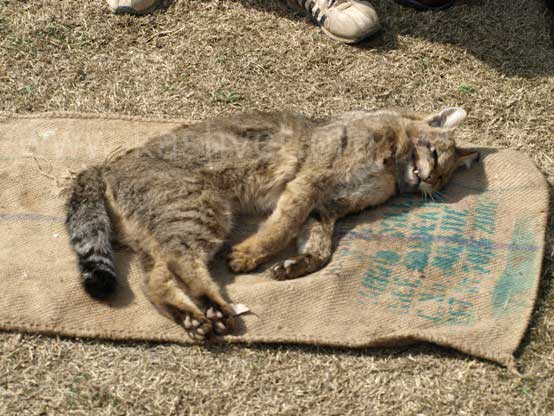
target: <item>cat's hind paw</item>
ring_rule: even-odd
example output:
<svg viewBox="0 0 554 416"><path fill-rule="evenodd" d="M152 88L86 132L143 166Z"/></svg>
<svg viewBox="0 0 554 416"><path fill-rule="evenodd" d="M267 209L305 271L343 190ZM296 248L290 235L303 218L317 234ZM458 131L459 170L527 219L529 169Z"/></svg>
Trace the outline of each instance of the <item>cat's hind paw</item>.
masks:
<svg viewBox="0 0 554 416"><path fill-rule="evenodd" d="M234 319L229 312L224 312L218 306L213 305L208 307L205 312L205 315L211 322L214 334L219 335L224 335L233 329L234 325Z"/></svg>
<svg viewBox="0 0 554 416"><path fill-rule="evenodd" d="M214 329L212 325L212 322L206 319L200 320L190 314L186 314L186 315L183 321L183 325L188 334L193 340L198 341L205 341Z"/></svg>
<svg viewBox="0 0 554 416"><path fill-rule="evenodd" d="M309 273L309 257L303 255L290 258L278 263L269 269L272 276L275 280L287 280L296 278L304 275Z"/></svg>

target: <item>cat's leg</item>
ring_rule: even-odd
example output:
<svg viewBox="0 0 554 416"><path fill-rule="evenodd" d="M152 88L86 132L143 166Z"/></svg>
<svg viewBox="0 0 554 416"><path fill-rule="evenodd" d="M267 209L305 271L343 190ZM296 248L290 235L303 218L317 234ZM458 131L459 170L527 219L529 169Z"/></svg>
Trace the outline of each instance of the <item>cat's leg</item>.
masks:
<svg viewBox="0 0 554 416"><path fill-rule="evenodd" d="M298 255L290 258L278 263L271 268L272 277L278 280L285 280L297 278L314 272L322 268L327 264L331 257L332 251L332 239L336 218L320 218L310 217L306 222L302 230L297 238Z"/></svg>
<svg viewBox="0 0 554 416"><path fill-rule="evenodd" d="M233 311L221 294L218 285L213 281L208 269L206 251L198 252L187 250L176 250L174 246L164 244L157 241L152 245L156 248L146 255L142 255L143 268L145 272L145 280L143 289L146 296L162 313L171 317L183 325L193 339L200 340L209 336L212 332L221 335L227 332L233 328ZM182 239L182 244L186 245L186 240Z"/></svg>
<svg viewBox="0 0 554 416"><path fill-rule="evenodd" d="M219 335L224 334L234 328L233 312L230 306L224 299L220 292L219 288L210 275L207 264L201 258L201 256L173 256L167 263L172 273L180 279L184 286L193 298L202 305L202 312L205 317L211 321L213 332ZM188 323L185 319L185 327Z"/></svg>
<svg viewBox="0 0 554 416"><path fill-rule="evenodd" d="M151 303L163 314L170 317L183 324L189 335L192 339L198 340L202 340L212 332L213 328L213 324L196 303L189 295L187 290L179 286L173 274L169 269L165 259L155 255L152 259L152 266L147 268L143 288L144 293Z"/></svg>
<svg viewBox="0 0 554 416"><path fill-rule="evenodd" d="M185 328L197 338L208 336L210 333L223 334L233 327L232 310L221 294L220 289L209 273L208 264L215 253L220 249L231 226L230 213L225 204L209 191L203 190L197 198L190 196L182 201L161 205L160 212L156 217L157 225L154 233L161 259L171 273L180 291L184 292L197 309L180 308L184 313L185 317L183 321ZM198 310L204 318L199 319ZM169 207L173 208L173 212L169 212Z"/></svg>
<svg viewBox="0 0 554 416"><path fill-rule="evenodd" d="M207 265L226 239L231 227L231 205L215 191L209 188L207 184L193 177L186 177L180 169L172 169L170 165L163 164L159 167L150 161L147 173L127 180L119 193L119 198L126 201L125 216L126 226L140 250L142 263L146 276L144 291L149 300L159 309L182 323L194 339L202 339L213 333L223 333L232 327L232 309L223 298L217 285L210 275Z"/></svg>
<svg viewBox="0 0 554 416"><path fill-rule="evenodd" d="M298 235L309 214L312 210L319 196L318 191L313 185L314 181L308 177L298 177L289 183L281 195L273 212L256 233L234 247L229 255L229 267L235 272L244 272L253 270L260 264L286 247L289 242Z"/></svg>

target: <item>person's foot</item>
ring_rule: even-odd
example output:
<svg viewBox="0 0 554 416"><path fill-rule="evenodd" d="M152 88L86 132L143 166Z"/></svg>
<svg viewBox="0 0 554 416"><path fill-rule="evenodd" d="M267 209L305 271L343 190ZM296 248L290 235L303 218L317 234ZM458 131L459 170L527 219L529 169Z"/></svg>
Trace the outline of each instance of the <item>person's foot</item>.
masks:
<svg viewBox="0 0 554 416"><path fill-rule="evenodd" d="M288 0L289 4L296 7L301 7L308 11L314 20L321 28L324 33L330 37L336 40L347 43L354 43L362 41L377 32L380 28L378 17L376 12L372 5L366 1L358 0Z"/></svg>
<svg viewBox="0 0 554 416"><path fill-rule="evenodd" d="M429 11L429 10L433 11L443 10L453 5L456 0L396 0L396 2L405 6L411 7L421 11Z"/></svg>
<svg viewBox="0 0 554 416"><path fill-rule="evenodd" d="M117 13L144 14L149 12L161 3L161 0L107 0L109 5L112 12Z"/></svg>

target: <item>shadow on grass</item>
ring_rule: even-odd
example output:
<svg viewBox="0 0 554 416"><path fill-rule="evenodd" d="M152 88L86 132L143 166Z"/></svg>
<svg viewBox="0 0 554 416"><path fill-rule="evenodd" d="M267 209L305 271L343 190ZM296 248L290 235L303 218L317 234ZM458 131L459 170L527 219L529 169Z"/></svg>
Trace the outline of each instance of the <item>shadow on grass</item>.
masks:
<svg viewBox="0 0 554 416"><path fill-rule="evenodd" d="M485 2L474 0L459 0L455 6L443 12L420 12L401 6L390 0L371 0L379 15L382 25L382 32L354 47L362 49L390 50L399 48L399 37L421 38L434 43L447 44L463 49L501 73L510 76L530 77L554 74L554 50L548 29L550 17L543 0L530 0L525 2L513 0L502 2ZM302 13L288 7L285 0L232 0L241 3L246 7L272 13L279 18L295 19L304 19Z"/></svg>

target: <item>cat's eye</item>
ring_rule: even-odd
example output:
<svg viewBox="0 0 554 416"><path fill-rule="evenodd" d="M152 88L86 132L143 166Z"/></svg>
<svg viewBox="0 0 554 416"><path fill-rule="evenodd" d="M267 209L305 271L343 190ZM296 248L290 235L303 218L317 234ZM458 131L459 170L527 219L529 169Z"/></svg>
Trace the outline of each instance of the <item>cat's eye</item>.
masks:
<svg viewBox="0 0 554 416"><path fill-rule="evenodd" d="M437 166L438 164L438 154L436 149L434 148L430 149L432 150L432 156L434 161L434 165Z"/></svg>

